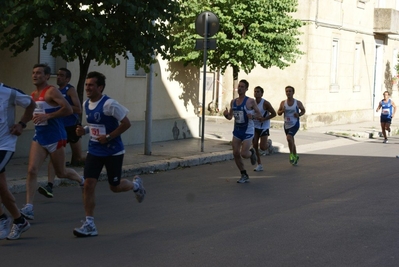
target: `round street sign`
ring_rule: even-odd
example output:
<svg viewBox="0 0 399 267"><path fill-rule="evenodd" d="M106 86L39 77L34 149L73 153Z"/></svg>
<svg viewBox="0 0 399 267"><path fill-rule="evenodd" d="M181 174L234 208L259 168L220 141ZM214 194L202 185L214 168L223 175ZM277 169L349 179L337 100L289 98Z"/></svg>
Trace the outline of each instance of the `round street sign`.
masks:
<svg viewBox="0 0 399 267"><path fill-rule="evenodd" d="M204 37L205 33L205 16L207 16L208 36L206 37L210 37L214 35L218 32L219 28L219 20L217 16L213 13L209 11L205 11L198 15L195 22L195 27L196 31L200 36Z"/></svg>

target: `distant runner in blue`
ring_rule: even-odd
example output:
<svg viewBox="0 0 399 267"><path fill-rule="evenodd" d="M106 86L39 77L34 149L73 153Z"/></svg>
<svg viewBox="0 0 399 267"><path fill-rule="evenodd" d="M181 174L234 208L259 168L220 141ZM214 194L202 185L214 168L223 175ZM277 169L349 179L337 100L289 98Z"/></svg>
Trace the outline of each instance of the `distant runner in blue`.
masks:
<svg viewBox="0 0 399 267"><path fill-rule="evenodd" d="M390 95L388 91L383 92L384 100L383 98L380 102L376 110L377 113L381 108L381 114L380 119L382 134L384 138L383 144L384 143L388 143L388 138L386 137L389 135L390 136L391 129L390 128L391 123L394 116L396 112L396 106L394 102L390 99ZM387 132L389 132L387 136Z"/></svg>

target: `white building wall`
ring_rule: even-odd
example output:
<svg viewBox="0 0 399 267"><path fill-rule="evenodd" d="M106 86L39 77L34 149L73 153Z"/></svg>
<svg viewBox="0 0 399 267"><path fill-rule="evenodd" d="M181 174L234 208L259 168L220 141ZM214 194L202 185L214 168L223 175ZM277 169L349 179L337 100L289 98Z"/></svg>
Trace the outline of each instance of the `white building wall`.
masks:
<svg viewBox="0 0 399 267"><path fill-rule="evenodd" d="M295 97L304 102L307 112L301 120L304 128L320 126L326 124L340 124L370 120L375 120L378 128L378 114L374 112L376 103L384 91L391 88L386 85L387 73L386 69L393 69L393 56L399 52L399 35L376 34L374 30L374 8L383 8L398 9L399 0L328 0L299 0L298 11L292 15L307 23L302 29L300 50L305 53L295 63L283 70L276 68L265 69L258 67L248 74L241 72L238 79L247 79L250 84L250 90L246 95L253 96L253 88L260 84L265 90L264 96L277 109L281 101L286 98L284 90L285 86L290 85L296 88ZM151 136L153 142L195 136L199 136L201 111L202 69L185 68L178 64L161 61L153 67L155 72L154 79L152 121L153 128ZM108 78L105 93L116 99L130 110L129 117L132 122L132 127L123 137L126 144L138 144L144 142L147 81L146 77L126 77L124 59L117 68L92 64L89 71L97 70L104 73ZM8 51L0 51L0 81L22 89L29 93L33 90L30 76L33 64L37 63L39 49L37 41L30 51L13 58ZM220 114L228 106L233 96L234 88L231 68L222 76L215 75L213 89L207 92L205 107L212 101L217 101ZM28 125L31 132L25 134L18 140L18 150L15 156L26 155L32 134L32 124ZM333 50L332 45L334 40L338 40L336 83L331 81ZM71 84L77 84L79 66L76 61L66 65L73 73ZM376 45L381 41L381 69L376 69ZM392 89L393 100L399 104L398 88L396 84ZM51 77L50 83L55 85L55 77ZM356 58L356 48L361 49Z"/></svg>
<svg viewBox="0 0 399 267"><path fill-rule="evenodd" d="M398 49L399 44L396 36L379 35L374 33L374 8L377 3L372 0L368 1L354 0L350 1L336 0L329 1L321 0L299 0L299 10L294 16L307 23L301 30L303 34L300 38L302 42L300 48L305 54L294 64L283 70L276 68L265 69L258 67L248 74L240 72L239 79L247 79L250 84L250 90L247 95L253 96L253 88L258 85L262 86L265 90L264 97L269 100L276 110L281 101L286 98L284 90L285 86L291 85L296 88L295 97L303 102L307 110L306 115L302 120L302 127L315 127L327 124L339 124L370 120L375 120L378 127L378 118L374 119L376 102L387 88L385 84L386 66L392 60L394 49ZM333 52L333 40L338 40L336 84L331 80ZM376 40L383 40L382 68L376 71ZM396 9L396 2L387 0L384 7ZM395 86L391 97L399 103L397 89ZM224 78L225 82L232 80L231 72L227 72ZM355 63L356 47L361 48ZM355 65L358 70L356 82L355 80ZM373 83L379 80L378 84Z"/></svg>
<svg viewBox="0 0 399 267"><path fill-rule="evenodd" d="M154 65L152 104L152 130L150 135L153 142L195 137L199 137L199 120L197 106L199 82L199 69L183 68L179 65L170 66L167 62L160 60L159 64ZM128 116L133 126L122 136L125 145L145 143L145 114L147 106L147 77L125 77L126 67L125 60L121 59L121 65L114 68L104 65L99 65L93 62L88 71L100 71L107 77L104 93L115 99L130 110ZM31 78L32 68L39 61L39 47L37 42L32 49L13 58L8 51L0 51L0 82L19 88L29 94L34 90ZM26 149L30 144L34 131L32 123L29 123L25 133L18 140L15 157L26 156L28 152ZM66 64L67 68L71 70L72 74L71 84L76 86L79 73L79 65L77 61ZM56 76L52 75L48 83L56 86ZM22 110L18 108L17 116L22 115ZM87 142L86 137L82 147L86 147ZM85 93L82 98L86 99ZM198 75L189 75L194 73Z"/></svg>

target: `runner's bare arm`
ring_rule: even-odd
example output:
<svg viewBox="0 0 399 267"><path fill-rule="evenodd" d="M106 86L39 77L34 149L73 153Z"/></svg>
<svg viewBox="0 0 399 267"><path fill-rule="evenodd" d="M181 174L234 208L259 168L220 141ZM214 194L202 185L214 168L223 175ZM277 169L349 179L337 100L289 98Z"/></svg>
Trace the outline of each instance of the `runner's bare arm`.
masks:
<svg viewBox="0 0 399 267"><path fill-rule="evenodd" d="M280 104L279 108L277 112L277 113L280 117L284 112L284 102L283 100Z"/></svg>
<svg viewBox="0 0 399 267"><path fill-rule="evenodd" d="M104 144L108 142L114 138L121 135L123 133L130 128L131 124L129 119L125 116L120 122L119 126L113 131L106 135L102 135L97 138L97 139L100 143ZM110 139L107 139L107 135L111 136L110 137Z"/></svg>
<svg viewBox="0 0 399 267"><path fill-rule="evenodd" d="M72 108L59 90L54 87L51 87L46 93L45 98L46 102L54 106L58 106L61 108L55 112L52 113L42 114L47 116L47 119L55 118L60 117L64 117L72 114Z"/></svg>
<svg viewBox="0 0 399 267"><path fill-rule="evenodd" d="M269 113L269 115L264 118L264 121L272 119L272 118L276 117L276 112L269 101L264 101L264 109L268 111Z"/></svg>
<svg viewBox="0 0 399 267"><path fill-rule="evenodd" d="M300 111L298 115L299 117L304 115L306 112L305 108L301 101L297 101L297 104Z"/></svg>
<svg viewBox="0 0 399 267"><path fill-rule="evenodd" d="M223 113L223 115L224 115L226 119L231 120L233 118L233 114L232 107L234 99L230 102L230 109L227 108L227 106Z"/></svg>

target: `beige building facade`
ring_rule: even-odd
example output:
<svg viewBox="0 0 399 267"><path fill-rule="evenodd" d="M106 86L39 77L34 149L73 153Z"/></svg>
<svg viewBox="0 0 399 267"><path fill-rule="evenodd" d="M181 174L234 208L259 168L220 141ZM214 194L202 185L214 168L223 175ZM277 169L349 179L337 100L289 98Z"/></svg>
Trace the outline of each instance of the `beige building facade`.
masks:
<svg viewBox="0 0 399 267"><path fill-rule="evenodd" d="M121 65L114 68L104 65L97 65L94 61L88 71L98 71L104 73L107 78L104 93L113 98L130 110L128 116L131 121L132 126L122 137L125 145L150 143L162 141L195 137L199 136L198 98L199 89L199 73L198 69L181 68L177 66L172 66L167 62L161 60L153 66L152 90L148 90L148 75L129 75L127 72L129 68L127 60L121 59ZM0 82L21 89L29 95L34 89L31 77L33 64L49 62L42 59L40 54L45 52L40 50L39 39L30 50L13 58L9 51L0 51ZM26 156L34 133L34 125L30 122L24 134L19 137L14 157ZM55 71L60 67L66 67L72 71L71 85L77 85L80 64L76 61L71 63L57 62L52 64ZM146 109L151 110L151 127L146 127ZM50 77L49 83L56 86L56 74ZM87 148L87 138L84 137L83 148ZM19 109L17 115L21 115L23 111ZM148 147L146 153L152 151ZM151 101L146 100L151 95ZM193 72L196 75L188 75ZM83 113L83 123L85 122Z"/></svg>
<svg viewBox="0 0 399 267"><path fill-rule="evenodd" d="M399 47L399 0L299 0L298 12L294 16L307 24L302 29L303 34L300 38L302 43L301 50L305 53L296 63L283 70L277 68L265 69L258 67L248 74L241 73L238 79L247 79L250 84L250 90L247 95L253 95L252 89L259 84L265 89L264 97L269 100L276 110L285 96L284 88L288 85L294 86L296 90L294 97L302 101L307 111L305 116L301 119L303 128L316 127L328 124L345 124L374 119L379 128L379 114L374 111L383 97L383 92L387 90L392 92L392 99L399 104L398 87L396 81L392 81L392 76L396 75L395 65L399 64L397 58ZM230 92L233 87L232 74L227 72L223 79L223 88L229 93L229 97L220 101L219 110L227 106L232 96Z"/></svg>
<svg viewBox="0 0 399 267"><path fill-rule="evenodd" d="M399 104L398 82L391 78L396 75L395 65L398 64L399 38L399 0L299 0L298 12L292 15L306 23L301 30L301 50L305 53L295 63L283 70L276 68L265 69L258 67L248 74L240 73L239 79L247 79L251 85L247 96L253 96L253 88L260 84L265 90L264 96L277 109L281 100L286 99L284 87L290 84L296 88L294 97L302 101L306 107L307 113L301 120L303 128L317 127L327 124L344 124L374 119L379 128L379 114L374 112L385 90L392 92L392 99ZM123 137L125 144L141 144L145 142L146 130L146 109L150 108L152 115L152 128L150 136L151 142L195 137L199 137L201 130L202 93L205 88L205 114L219 115L229 105L234 93L232 73L229 69L225 74L207 73L205 86L203 86L203 70L187 68L160 60L154 67L151 107L148 106L148 77L144 75L132 75L128 73L129 63L122 59L120 66L113 68L93 63L88 71L102 71L107 77L107 83L104 93L115 99L130 110L129 117L133 125ZM0 51L0 82L20 88L29 94L33 89L31 78L32 66L38 62L43 63L39 39L31 49L15 58L8 51ZM34 128L30 122L27 132L19 139L15 156L26 156ZM55 69L60 65L64 65L72 71L71 83L76 85L79 71L78 62L62 63L56 62ZM54 74L49 81L56 86Z"/></svg>

